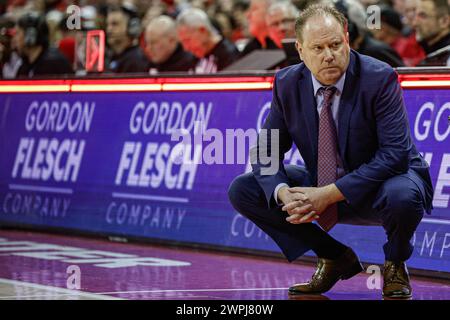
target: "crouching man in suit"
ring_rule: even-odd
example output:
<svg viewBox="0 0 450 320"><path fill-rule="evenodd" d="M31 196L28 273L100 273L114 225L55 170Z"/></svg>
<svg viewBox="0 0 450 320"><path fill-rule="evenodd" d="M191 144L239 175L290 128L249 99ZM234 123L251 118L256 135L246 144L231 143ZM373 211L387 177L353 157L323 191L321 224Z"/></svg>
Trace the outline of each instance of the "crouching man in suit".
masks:
<svg viewBox="0 0 450 320"><path fill-rule="evenodd" d="M381 224L387 233L387 242L382 246L385 254L383 296L390 298L411 298L411 286L405 261L409 259L413 251L410 241L425 212L431 213L433 192L428 165L418 152L411 138L408 121L396 72L388 64L350 50L346 18L332 7L315 5L303 11L296 22L297 49L304 63L283 69L277 73L274 82L271 110L259 135L257 146L251 150L253 172L238 176L230 185L228 194L234 208L257 225L275 241L289 261L293 261L311 249L318 257L317 269L310 282L292 285L289 294L323 293L331 289L338 280L350 278L364 270L354 251L329 235L328 231L337 223L366 224ZM296 144L305 162L305 167L283 165L284 154L292 147L292 141ZM277 169L268 174L268 165L260 159L261 154L268 155Z"/></svg>

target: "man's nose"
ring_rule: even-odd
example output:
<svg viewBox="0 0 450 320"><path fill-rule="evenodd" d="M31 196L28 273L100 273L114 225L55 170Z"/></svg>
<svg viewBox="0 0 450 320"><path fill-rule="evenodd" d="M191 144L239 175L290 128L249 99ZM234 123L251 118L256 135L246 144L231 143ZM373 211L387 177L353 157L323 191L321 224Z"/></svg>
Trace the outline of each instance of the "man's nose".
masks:
<svg viewBox="0 0 450 320"><path fill-rule="evenodd" d="M334 60L334 56L332 52L329 48L325 48L324 53L324 58L325 62L329 63L333 61Z"/></svg>
<svg viewBox="0 0 450 320"><path fill-rule="evenodd" d="M282 23L281 25L280 23L279 30L279 31L283 33L284 35L288 30L288 26L286 24Z"/></svg>

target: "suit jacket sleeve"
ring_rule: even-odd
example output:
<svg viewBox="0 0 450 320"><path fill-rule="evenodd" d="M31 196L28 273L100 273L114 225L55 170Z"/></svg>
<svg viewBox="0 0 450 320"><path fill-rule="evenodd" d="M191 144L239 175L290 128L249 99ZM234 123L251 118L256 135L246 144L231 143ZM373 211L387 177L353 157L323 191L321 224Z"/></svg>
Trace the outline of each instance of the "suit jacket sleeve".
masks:
<svg viewBox="0 0 450 320"><path fill-rule="evenodd" d="M292 138L287 129L282 108L278 97L277 82L277 77L275 77L273 87L273 96L270 111L263 125L261 132L258 134L257 145L250 150L250 156L253 173L258 183L263 190L269 207L271 206L273 193L277 185L281 183L290 183L283 164L284 155L292 146Z"/></svg>
<svg viewBox="0 0 450 320"><path fill-rule="evenodd" d="M376 192L383 182L390 178L407 172L409 167L409 153L412 147L408 120L397 75L394 70L390 69L384 79L377 93L372 107L372 111L375 117L378 142L378 149L372 159L355 170L337 180L336 185L351 205L357 206L361 205L366 201L369 194Z"/></svg>

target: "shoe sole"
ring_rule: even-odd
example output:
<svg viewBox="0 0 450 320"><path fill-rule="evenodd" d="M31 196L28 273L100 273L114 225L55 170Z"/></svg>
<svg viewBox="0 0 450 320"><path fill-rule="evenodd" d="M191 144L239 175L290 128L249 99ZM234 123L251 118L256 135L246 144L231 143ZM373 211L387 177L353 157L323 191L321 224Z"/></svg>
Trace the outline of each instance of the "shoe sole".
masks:
<svg viewBox="0 0 450 320"><path fill-rule="evenodd" d="M408 295L397 295L387 296L383 294L382 293L383 300L408 300L412 298L412 294Z"/></svg>
<svg viewBox="0 0 450 320"><path fill-rule="evenodd" d="M412 300L412 295L410 296L389 296L391 297L386 296L382 296L383 300Z"/></svg>

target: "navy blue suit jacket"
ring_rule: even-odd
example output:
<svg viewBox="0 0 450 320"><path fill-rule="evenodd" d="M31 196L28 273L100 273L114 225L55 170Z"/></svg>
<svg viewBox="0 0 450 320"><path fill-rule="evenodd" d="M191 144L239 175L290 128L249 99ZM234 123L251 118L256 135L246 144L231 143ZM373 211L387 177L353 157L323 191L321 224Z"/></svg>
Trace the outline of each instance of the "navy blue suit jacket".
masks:
<svg viewBox="0 0 450 320"><path fill-rule="evenodd" d="M373 198L383 182L396 175L405 174L417 184L422 194L426 211L429 213L432 207L432 196L433 192L428 165L416 149L411 137L408 119L403 100L402 92L396 72L388 64L356 52L352 50L339 107L338 120L338 147L346 174L337 180L336 185L351 205L356 208L361 207ZM262 175L260 170L263 166L259 160L252 164L253 172L267 199L269 206L273 203L273 192L279 183L289 183L282 161L285 153L289 150L294 142L302 155L313 185L317 185L318 127L318 115L311 77L311 73L304 63L281 69L275 76L273 88L273 98L270 112L263 126L266 130L278 129L280 138L279 153L279 170L273 175ZM264 147L270 149L270 134ZM264 146L258 142L257 150Z"/></svg>

